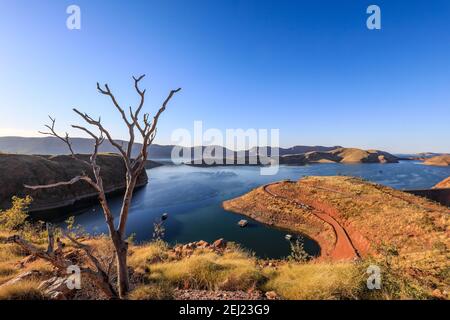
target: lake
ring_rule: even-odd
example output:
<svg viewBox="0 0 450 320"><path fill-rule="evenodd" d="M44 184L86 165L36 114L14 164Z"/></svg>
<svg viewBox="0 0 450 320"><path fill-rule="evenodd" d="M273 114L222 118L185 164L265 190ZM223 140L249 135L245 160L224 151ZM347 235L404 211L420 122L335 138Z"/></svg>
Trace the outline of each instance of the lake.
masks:
<svg viewBox="0 0 450 320"><path fill-rule="evenodd" d="M153 233L153 225L164 213L168 213L168 218L165 222L166 231L163 239L172 244L204 240L210 242L220 238L239 243L243 247L252 251L259 257L272 258L286 257L290 252L290 243L285 239L286 231L265 225L240 215L225 211L221 205L223 201L241 195L262 184L285 179L296 180L304 176L315 175L341 175L356 176L399 189L416 189L429 188L450 175L450 168L426 166L414 161L403 161L397 164L318 164L303 166L281 166L277 175L269 176L260 175L260 167L246 167L242 166L228 167L199 168L182 165L168 165L148 170L149 184L135 193L127 225L127 234L134 234L137 242L151 240ZM94 234L107 232L102 211L98 205L85 210L76 217L76 223L81 225L89 232ZM318 253L320 249L314 241L304 237L304 244L306 251L313 255ZM120 209L121 199L116 197L109 200L112 209L117 216ZM249 220L248 228L240 228L236 223L241 219Z"/></svg>

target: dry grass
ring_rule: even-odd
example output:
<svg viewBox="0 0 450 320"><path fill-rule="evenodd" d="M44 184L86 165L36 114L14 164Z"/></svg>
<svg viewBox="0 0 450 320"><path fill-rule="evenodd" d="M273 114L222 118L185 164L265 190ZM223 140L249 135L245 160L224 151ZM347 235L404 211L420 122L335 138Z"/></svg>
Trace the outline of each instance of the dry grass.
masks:
<svg viewBox="0 0 450 320"><path fill-rule="evenodd" d="M42 292L38 289L39 283L38 281L28 280L30 281L22 281L12 285L4 286L0 286L0 300L44 300L44 296Z"/></svg>
<svg viewBox="0 0 450 320"><path fill-rule="evenodd" d="M173 300L174 291L173 287L168 284L163 282L164 283L159 283L148 285L143 285L139 286L131 292L128 296L130 300Z"/></svg>
<svg viewBox="0 0 450 320"><path fill-rule="evenodd" d="M133 246L130 252L130 256L128 259L129 265L139 272L144 272L147 265L150 263L161 261L167 259L169 247L165 242L161 241L154 241L149 243L138 246Z"/></svg>
<svg viewBox="0 0 450 320"><path fill-rule="evenodd" d="M264 286L264 290L274 290L281 296L286 299L300 300L317 299L335 300L336 299L357 299L360 294L362 286L362 277L358 266L352 263L318 263L300 264L288 263L275 270L265 270L265 273L269 280Z"/></svg>
<svg viewBox="0 0 450 320"><path fill-rule="evenodd" d="M167 281L175 286L183 288L215 290L219 289L226 290L246 290L255 286L262 278L260 271L256 268L255 261L239 253L229 253L222 256L212 253L200 253L179 261L162 263L155 264L149 267L150 279L157 282L163 282Z"/></svg>

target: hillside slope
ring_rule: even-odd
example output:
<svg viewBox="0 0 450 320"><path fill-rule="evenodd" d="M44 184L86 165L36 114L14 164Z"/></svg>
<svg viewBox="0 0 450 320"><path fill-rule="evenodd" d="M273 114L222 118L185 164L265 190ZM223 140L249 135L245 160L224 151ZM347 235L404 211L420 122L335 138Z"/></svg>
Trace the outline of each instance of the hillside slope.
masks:
<svg viewBox="0 0 450 320"><path fill-rule="evenodd" d="M444 188L450 188L450 177L449 177L445 179L434 186L433 188L437 189Z"/></svg>
<svg viewBox="0 0 450 320"><path fill-rule="evenodd" d="M425 165L440 166L449 166L450 164L450 155L446 154L448 155L442 155L433 157L425 160L424 163Z"/></svg>
<svg viewBox="0 0 450 320"><path fill-rule="evenodd" d="M7 209L11 204L11 197L16 196L23 197L29 194L33 199L31 211L55 208L70 205L75 201L95 196L94 190L84 181L78 182L74 185L35 191L25 188L23 184L34 185L41 185L63 181L68 181L74 177L84 172L91 175L92 169L84 162L65 155L59 156L43 156L0 154L0 209ZM101 172L106 192L119 191L125 187L125 166L121 157L116 154L99 154L97 162L101 167ZM148 179L145 170L138 180L138 185L142 186L146 184ZM90 155L79 155L87 161Z"/></svg>
<svg viewBox="0 0 450 320"><path fill-rule="evenodd" d="M314 151L296 155L288 155L280 157L280 164L296 164L298 165L312 163L398 163L398 158L384 151L374 150L365 150L354 148L338 148L330 151Z"/></svg>
<svg viewBox="0 0 450 320"><path fill-rule="evenodd" d="M49 155L55 155L68 154L67 145L55 137L0 137L0 152L6 153L36 155L42 154ZM311 151L329 151L341 147L337 146L332 147L318 146L303 146L299 145L288 148L277 148L280 155L303 153ZM170 159L174 145L164 145L152 144L149 148L149 159ZM87 154L92 152L94 143L92 139L82 138L71 138L73 148L76 153ZM114 148L109 141L105 141L100 147L100 151L106 153L114 153L118 151ZM133 156L137 155L142 145L136 142L133 147ZM189 147L185 150L194 158L194 147ZM117 140L122 146L127 146L127 141ZM256 151L255 147L244 153L248 154ZM268 148L267 154L272 154L272 148ZM222 147L222 152L224 155L227 149ZM204 146L201 150L204 150Z"/></svg>

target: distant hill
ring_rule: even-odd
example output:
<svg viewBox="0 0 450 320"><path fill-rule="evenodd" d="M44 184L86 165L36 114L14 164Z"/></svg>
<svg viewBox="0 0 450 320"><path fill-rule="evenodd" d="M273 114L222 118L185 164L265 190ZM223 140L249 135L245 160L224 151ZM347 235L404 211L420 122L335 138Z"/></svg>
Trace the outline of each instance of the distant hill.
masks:
<svg viewBox="0 0 450 320"><path fill-rule="evenodd" d="M449 166L450 164L450 154L446 154L448 155L442 155L433 157L425 160L424 163L425 165L440 166Z"/></svg>
<svg viewBox="0 0 450 320"><path fill-rule="evenodd" d="M398 158L387 152L376 150L365 150L354 148L338 148L330 151L313 151L302 154L290 155L283 156L279 159L281 164L287 164L298 165L310 163L398 163Z"/></svg>
<svg viewBox="0 0 450 320"><path fill-rule="evenodd" d="M0 152L14 154L37 155L59 155L68 154L67 146L61 141L54 137L0 137ZM74 151L81 154L87 154L92 152L94 143L92 139L82 138L72 138L71 140ZM170 158L170 153L173 147L174 146L163 146L155 144L150 147L149 152L152 159L161 158ZM106 140L100 147L100 152L107 153L115 153L118 151ZM142 144L136 143L133 148L133 156L137 155ZM127 142L120 140L115 140L126 148Z"/></svg>
<svg viewBox="0 0 450 320"><path fill-rule="evenodd" d="M57 155L68 154L67 146L61 141L54 137L0 137L0 152L14 154L39 155ZM340 147L338 146L329 147L319 146L296 146L289 148L279 148L279 155L295 154L313 151L329 151ZM175 145L161 145L155 144L150 146L149 151L149 159L170 159L172 150ZM93 140L85 138L71 138L73 148L76 153L84 154L91 153L93 148ZM106 140L100 148L100 152L117 152L117 150ZM142 144L136 143L133 148L133 155L137 155ZM225 148L221 147L217 151L222 154L215 157L223 157L228 150ZM192 158L194 158L194 148L187 148L186 151L191 153ZM245 151L246 157L250 153L256 152L256 148L253 148L249 151ZM115 140L125 147L127 146L127 142L120 140ZM272 155L272 148L268 148L268 155ZM203 146L202 151L206 148ZM227 152L233 152L229 150Z"/></svg>
<svg viewBox="0 0 450 320"><path fill-rule="evenodd" d="M383 151L375 150L365 150L354 148L344 148L340 147L329 151L312 151L304 153L294 154L287 154L279 156L279 163L287 165L303 165L313 163L397 163L399 159L391 154ZM214 157L204 158L202 162L191 161L187 163L188 165L204 167L211 166L236 165L255 165L268 164L270 159L260 156L262 157L253 156L246 153L244 158L236 156L230 161L229 157L225 158L222 158L222 162L213 162Z"/></svg>
<svg viewBox="0 0 450 320"><path fill-rule="evenodd" d="M423 153L418 153L417 156L418 156L425 159L428 158L430 158L443 155L442 153L425 152L421 152Z"/></svg>

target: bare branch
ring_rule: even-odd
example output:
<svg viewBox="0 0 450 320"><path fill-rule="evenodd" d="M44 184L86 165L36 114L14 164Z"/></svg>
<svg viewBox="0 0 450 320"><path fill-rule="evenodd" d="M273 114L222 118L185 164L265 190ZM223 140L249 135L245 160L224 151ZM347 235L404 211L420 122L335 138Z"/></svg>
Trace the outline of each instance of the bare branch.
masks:
<svg viewBox="0 0 450 320"><path fill-rule="evenodd" d="M72 147L69 137L68 133L66 132L64 137L63 137L56 133L55 129L55 125L56 119L51 117L50 115L48 116L51 121L51 125L45 125L45 127L49 129L49 132L45 132L39 131L40 134L52 136L57 138L64 142L68 147L71 153L72 157L75 157L75 154Z"/></svg>
<svg viewBox="0 0 450 320"><path fill-rule="evenodd" d="M137 109L132 117L134 121L134 122L138 122L138 117L141 110L144 104L146 90L140 90L139 86L139 82L145 77L145 74L144 74L137 78L133 76L133 78L135 82L135 88L137 92L141 98L140 102Z"/></svg>
<svg viewBox="0 0 450 320"><path fill-rule="evenodd" d="M179 88L175 90L171 90L168 96L165 100L155 116L154 117L150 127L149 128L147 134L148 138L154 132L158 122L160 115L164 112L169 101L172 99L173 95L181 90L181 88ZM147 122L148 124L148 119Z"/></svg>
<svg viewBox="0 0 450 320"><path fill-rule="evenodd" d="M84 251L86 255L94 265L97 269L98 271L103 273L106 274L106 272L104 271L102 266L98 259L92 254L92 248L88 245L84 244L80 242L69 234L66 231L62 230L63 235L68 239L76 246Z"/></svg>
<svg viewBox="0 0 450 320"><path fill-rule="evenodd" d="M122 146L113 139L108 130L105 129L101 123L101 119L97 120L95 120L87 114L83 113L78 110L74 108L73 111L82 117L88 124L96 126L101 132L103 134L105 134L108 140L119 152L121 154L127 168L127 170L131 168L129 158L127 157L127 153L124 150Z"/></svg>
<svg viewBox="0 0 450 320"><path fill-rule="evenodd" d="M57 187L64 186L72 185L80 181L86 181L98 191L99 191L99 187L98 186L90 177L86 175L81 175L83 176L77 176L68 181L59 182L51 184L43 185L37 185L33 186L25 184L24 187L33 190L48 189Z"/></svg>
<svg viewBox="0 0 450 320"><path fill-rule="evenodd" d="M120 113L123 119L129 127L131 124L127 118L124 111L120 106L117 101L115 97L110 90L108 84L105 84L105 89L103 89L101 88L99 83L97 81L97 88L99 92L110 97L113 103L116 108Z"/></svg>

